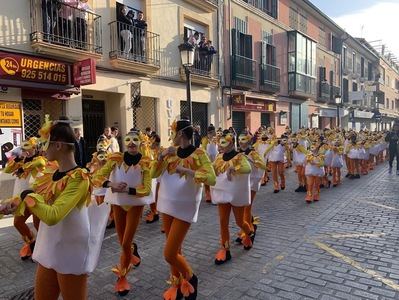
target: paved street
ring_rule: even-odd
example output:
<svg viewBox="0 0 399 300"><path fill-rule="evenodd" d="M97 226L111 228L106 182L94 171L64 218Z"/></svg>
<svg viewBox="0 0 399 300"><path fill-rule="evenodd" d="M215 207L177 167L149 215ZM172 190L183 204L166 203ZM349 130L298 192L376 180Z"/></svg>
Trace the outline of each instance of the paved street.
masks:
<svg viewBox="0 0 399 300"><path fill-rule="evenodd" d="M270 184L258 194L255 209L261 220L253 249L248 252L237 246L232 246L232 261L222 266L213 265L214 255L218 248L218 220L216 207L202 203L199 222L192 227L184 246L184 252L200 280L198 299L323 299L399 299L399 230L396 226L399 212L399 176L388 174L386 165L377 168L373 173L358 180L345 180L341 187L322 190L321 202L309 205L304 202L304 194L295 193L295 174L290 170L287 190L274 195ZM164 239L159 230L159 224L148 225L142 222L136 239L142 259L142 264L128 276L134 288L126 299L159 299L167 286L168 268L162 257ZM16 232L12 227L0 228L0 279L0 297L7 299L24 292L29 296L33 281L35 265L30 262L21 262L18 257L18 250L21 244ZM118 262L119 248L114 231L107 230L100 261L97 271L90 276L90 299L118 299L113 292L115 277L109 269ZM232 233L236 233L236 228L232 226ZM21 296L13 299L28 299Z"/></svg>

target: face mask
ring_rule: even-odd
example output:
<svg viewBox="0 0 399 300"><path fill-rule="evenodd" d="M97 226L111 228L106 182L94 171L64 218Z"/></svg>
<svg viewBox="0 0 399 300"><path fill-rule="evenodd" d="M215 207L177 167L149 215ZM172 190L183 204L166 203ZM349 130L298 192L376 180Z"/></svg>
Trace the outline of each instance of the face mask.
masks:
<svg viewBox="0 0 399 300"><path fill-rule="evenodd" d="M139 146L141 141L140 142L140 138L136 135L130 135L126 136L124 140L125 146L129 146L131 143L138 147Z"/></svg>

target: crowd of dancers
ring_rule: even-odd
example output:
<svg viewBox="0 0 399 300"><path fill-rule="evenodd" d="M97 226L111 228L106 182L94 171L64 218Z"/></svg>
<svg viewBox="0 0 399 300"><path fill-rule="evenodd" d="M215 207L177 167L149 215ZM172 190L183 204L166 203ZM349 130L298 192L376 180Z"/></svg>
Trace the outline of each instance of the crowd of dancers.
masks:
<svg viewBox="0 0 399 300"><path fill-rule="evenodd" d="M271 180L275 194L286 188L286 170L294 165L298 183L295 192L305 192L304 201L311 203L321 200L320 188L338 187L341 183L341 170L346 164L348 172L345 176L355 180L373 170L375 165L382 162L387 154L387 145L384 133L378 132L335 129L302 129L293 133L289 128L278 138L273 128L261 128L253 135L246 131L236 135L234 131L218 129L210 125L200 147L196 148L192 143L193 127L189 120L180 120L173 123L171 128L170 147L163 148L157 135L149 137L136 129L131 129L124 138L125 152L109 153L110 141L105 137L99 138L97 150L87 168L78 167L74 158L74 134L67 117L53 122L47 117L45 123L39 131L39 138L30 138L21 145L21 151L12 155L4 171L13 174L16 179L12 198L1 200L0 215L14 214L14 226L22 236L23 244L19 254L22 260L33 259L37 264L35 284L35 299L58 299L60 293L64 300L87 299L87 277L96 267L108 219L112 215L121 249L119 262L112 270L116 276L115 292L122 296L126 295L131 289L128 279L129 272L140 265L141 259L135 237L145 206L150 205L149 213L146 218L148 224L162 219L161 227L166 236L164 257L170 268L170 285L163 294L163 299L197 299L198 279L182 251L182 245L192 223L197 221L201 199L217 205L220 228L220 245L213 262L218 266L231 260L230 245L229 221L232 210L239 231L234 241L246 250L252 249L257 229L257 218L252 215L252 208L257 192ZM26 221L32 215L37 235L27 226Z"/></svg>

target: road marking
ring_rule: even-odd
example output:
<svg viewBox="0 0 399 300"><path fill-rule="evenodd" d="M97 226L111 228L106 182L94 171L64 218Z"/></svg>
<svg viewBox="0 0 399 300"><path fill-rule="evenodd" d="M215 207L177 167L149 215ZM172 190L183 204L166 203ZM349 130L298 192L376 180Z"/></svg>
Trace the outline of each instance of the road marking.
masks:
<svg viewBox="0 0 399 300"><path fill-rule="evenodd" d="M374 238L381 237L387 235L384 233L349 233L345 234L330 234L329 236L333 238L339 239L344 238L354 238L367 237Z"/></svg>
<svg viewBox="0 0 399 300"><path fill-rule="evenodd" d="M371 201L363 200L356 199L358 200L355 201L367 203L369 204L383 208L385 208L391 210L399 211L399 208L397 208L381 204Z"/></svg>
<svg viewBox="0 0 399 300"><path fill-rule="evenodd" d="M107 240L113 237L117 236L117 233L112 233L114 234L111 234L103 238L105 239L102 240Z"/></svg>
<svg viewBox="0 0 399 300"><path fill-rule="evenodd" d="M282 255L279 255L275 257L268 263L263 267L262 273L265 274L268 272L269 267L272 267L285 258L285 254L280 254Z"/></svg>
<svg viewBox="0 0 399 300"><path fill-rule="evenodd" d="M362 266L357 262L351 258L342 254L338 252L334 249L330 247L325 244L318 241L313 241L313 244L317 246L319 248L327 252L333 256L339 258L348 264L357 269L371 276L376 280L381 282L388 286L397 291L399 291L399 285L397 284L393 281L384 277L380 274L376 272L373 270L368 269Z"/></svg>

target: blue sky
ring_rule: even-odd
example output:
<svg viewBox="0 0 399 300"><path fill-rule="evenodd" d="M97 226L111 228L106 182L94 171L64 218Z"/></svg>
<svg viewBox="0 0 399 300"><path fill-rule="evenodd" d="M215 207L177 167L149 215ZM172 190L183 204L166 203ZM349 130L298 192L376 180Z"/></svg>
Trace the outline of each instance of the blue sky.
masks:
<svg viewBox="0 0 399 300"><path fill-rule="evenodd" d="M399 0L309 0L354 37L362 37L370 41L374 41L378 40L377 45L385 44L389 52L394 53L399 59L399 38L397 38L397 31L399 27L398 12L399 14Z"/></svg>
<svg viewBox="0 0 399 300"><path fill-rule="evenodd" d="M371 6L382 1L376 0L310 0L325 13L331 17L336 17L350 13L352 13ZM390 1L394 3L394 0ZM388 0L383 2L389 2Z"/></svg>

